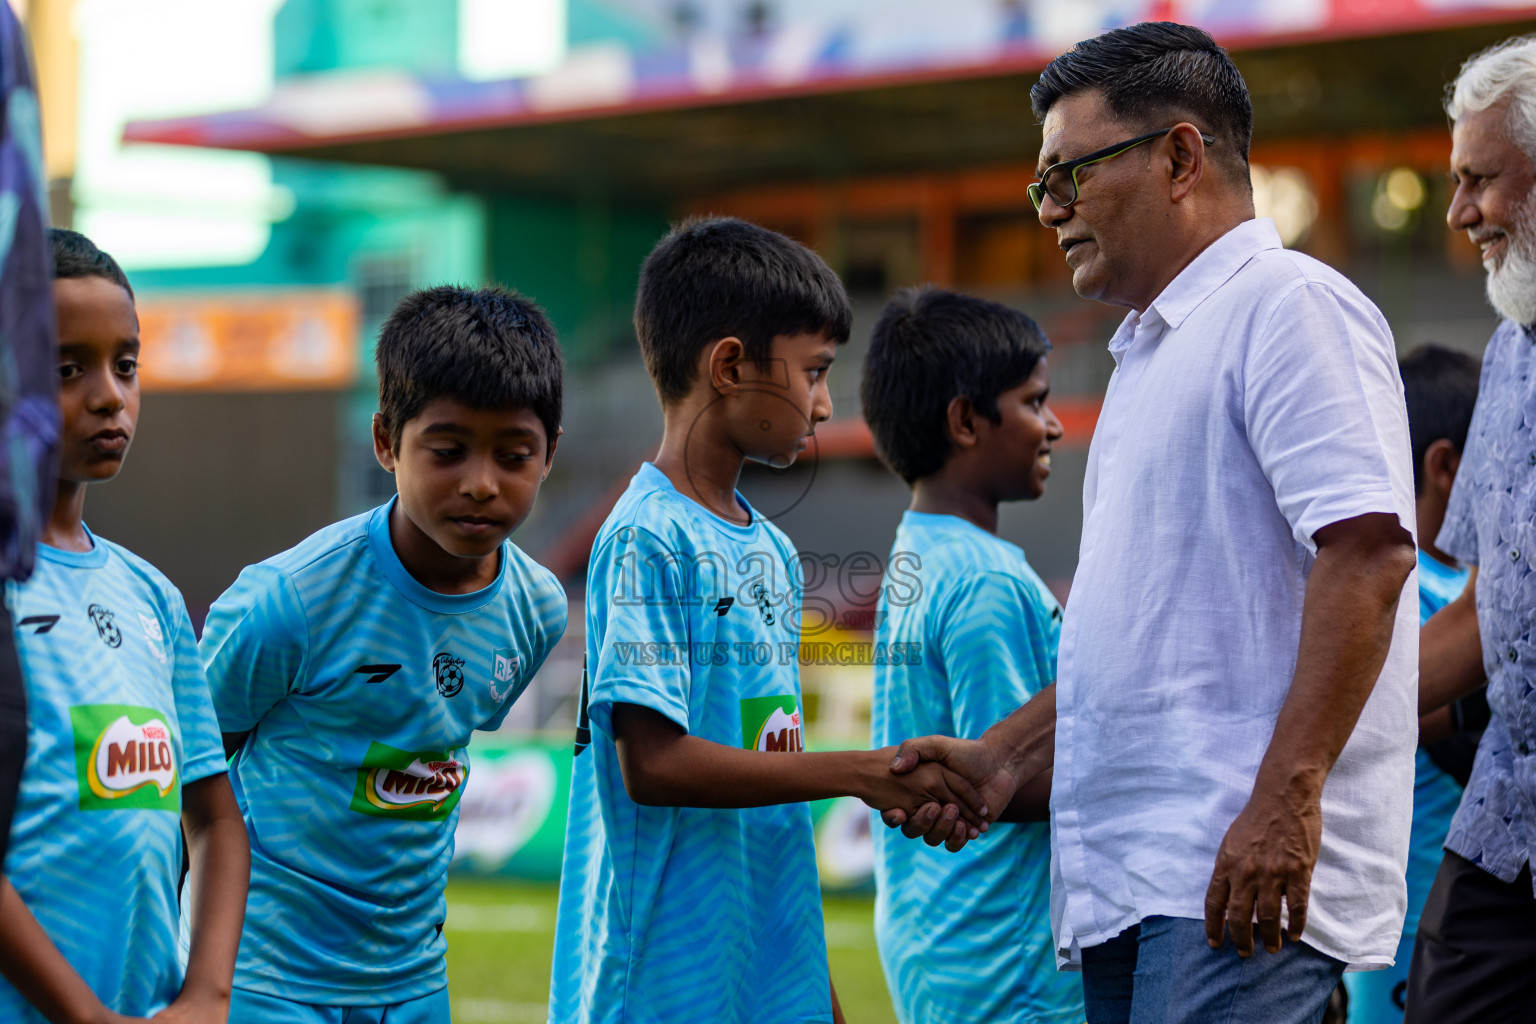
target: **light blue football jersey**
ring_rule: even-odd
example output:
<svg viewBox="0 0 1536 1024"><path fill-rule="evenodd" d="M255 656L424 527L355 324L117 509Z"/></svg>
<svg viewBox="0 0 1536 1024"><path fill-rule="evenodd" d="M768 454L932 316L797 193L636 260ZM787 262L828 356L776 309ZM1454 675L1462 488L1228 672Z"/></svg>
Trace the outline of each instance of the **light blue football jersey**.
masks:
<svg viewBox="0 0 1536 1024"><path fill-rule="evenodd" d="M299 1002L332 1005L395 1003L416 998L445 986L444 891L460 797L471 770L466 748L475 729L495 729L564 631L567 603L558 580L509 541L501 547L501 571L493 584L474 593L444 596L421 585L403 567L390 542L388 522L391 504L330 526L287 551L247 568L211 608L200 647L221 729L252 733L231 762L231 778L251 838L251 890L235 976L235 986Z"/></svg>
<svg viewBox="0 0 1536 1024"><path fill-rule="evenodd" d="M1000 823L956 854L906 838L874 818L877 943L897 1014L903 1024L946 1024L955 1020L1030 1022L1082 1021L1083 1003L1079 977L1058 972L1050 924L1050 851L1048 823ZM877 609L876 644L906 645L907 657L876 665L871 740L876 748L930 733L975 738L1054 680L1061 608L1017 547L960 518L907 511L898 527Z"/></svg>
<svg viewBox="0 0 1536 1024"><path fill-rule="evenodd" d="M1407 913L1394 965L1378 971L1347 973L1343 979L1350 996L1349 1017L1351 1024L1400 1024L1404 1017L1408 972L1422 911L1443 858L1443 846L1464 791L1462 786L1433 760L1422 746L1416 749L1413 813L1406 878L1408 897ZM1462 593L1470 574L1469 568L1448 566L1420 550L1417 555L1421 624Z"/></svg>
<svg viewBox="0 0 1536 1024"><path fill-rule="evenodd" d="M664 474L647 462L637 473L598 534L590 563L587 594L586 675L573 771L553 964L549 1020L558 1024L652 1024L831 1021L827 962L810 812L807 803L744 809L710 809L640 806L630 800L624 787L611 728L611 706L621 702L653 708L698 738L788 756L803 749L798 657L801 605L795 551L783 533L753 513L750 526L733 525L679 494Z"/></svg>
<svg viewBox="0 0 1536 1024"><path fill-rule="evenodd" d="M179 992L184 978L177 951L177 884L182 863L182 786L225 771L223 751L188 614L180 594L155 568L116 544L95 537L93 550L79 554L39 545L35 572L26 583L9 589L28 701L28 749L5 869L12 883L62 954L110 1009L134 1016L149 1016L164 1008ZM7 982L0 980L0 1021L40 1024L45 1021Z"/></svg>

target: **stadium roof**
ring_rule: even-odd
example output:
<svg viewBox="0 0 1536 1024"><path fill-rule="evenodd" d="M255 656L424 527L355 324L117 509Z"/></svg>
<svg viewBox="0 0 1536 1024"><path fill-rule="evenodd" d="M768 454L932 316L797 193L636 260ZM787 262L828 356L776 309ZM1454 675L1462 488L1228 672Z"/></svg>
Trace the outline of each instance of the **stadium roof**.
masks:
<svg viewBox="0 0 1536 1024"><path fill-rule="evenodd" d="M461 186L561 194L598 194L676 198L768 180L827 178L1034 159L1039 136L1028 110L1028 89L1041 66L1073 41L1117 24L1164 18L1202 24L1235 53L1253 94L1261 139L1400 128L1439 122L1442 90L1467 55L1494 41L1536 27L1536 5L1499 0L1126 0L1024 6L977 0L936 4L909 1L878 5L879 19L837 24L793 24L757 37L700 36L654 52L594 46L575 51L555 72L531 78L483 82L378 71L285 78L260 108L129 124L124 140L221 148L440 171ZM1064 11L1055 24L1038 22L1029 12Z"/></svg>

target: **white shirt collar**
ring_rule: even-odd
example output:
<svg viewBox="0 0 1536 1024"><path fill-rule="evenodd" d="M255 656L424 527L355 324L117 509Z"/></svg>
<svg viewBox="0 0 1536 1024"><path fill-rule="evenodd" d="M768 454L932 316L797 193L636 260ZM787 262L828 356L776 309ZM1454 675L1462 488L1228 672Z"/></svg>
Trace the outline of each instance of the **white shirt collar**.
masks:
<svg viewBox="0 0 1536 1024"><path fill-rule="evenodd" d="M1176 329L1211 295L1255 255L1263 250L1283 248L1283 244L1272 220L1268 218L1258 218L1242 222L1212 243L1189 263L1152 302L1145 313L1130 312L1110 340L1109 349L1118 361L1139 330L1153 328L1162 323Z"/></svg>
<svg viewBox="0 0 1536 1024"><path fill-rule="evenodd" d="M1170 326L1177 329L1190 314L1254 256L1263 250L1283 248L1281 240L1271 218L1245 220L1219 238L1198 255L1168 284L1151 305Z"/></svg>

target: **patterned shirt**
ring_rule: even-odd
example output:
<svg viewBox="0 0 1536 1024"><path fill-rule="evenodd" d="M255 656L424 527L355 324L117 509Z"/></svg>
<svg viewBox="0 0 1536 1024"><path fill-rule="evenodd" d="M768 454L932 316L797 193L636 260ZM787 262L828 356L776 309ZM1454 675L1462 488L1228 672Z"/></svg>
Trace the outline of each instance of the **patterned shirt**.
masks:
<svg viewBox="0 0 1536 1024"><path fill-rule="evenodd" d="M28 747L6 868L9 880L67 961L110 1009L136 1017L148 1017L167 1007L183 986L183 968L177 952L177 886L183 855L181 816L183 786L225 771L224 753L190 621L180 594L154 567L116 544L95 536L91 551L73 552L39 545L36 571L25 585L9 587L29 703ZM0 979L0 1020L10 1024L44 1024L45 1018L10 984Z"/></svg>
<svg viewBox="0 0 1536 1024"><path fill-rule="evenodd" d="M468 594L444 595L421 585L399 561L388 532L392 502L325 528L291 549L247 568L210 610L200 648L222 731L251 733L230 764L231 782L251 839L250 891L234 981L237 988L323 1006L388 1003L417 999L445 987L444 889L461 793L472 775L468 748L473 730L495 730L564 631L568 605L557 579L508 540L501 547L500 571L493 584Z"/></svg>
<svg viewBox="0 0 1536 1024"><path fill-rule="evenodd" d="M625 787L611 723L612 707L620 702L650 708L702 740L789 757L803 750L798 655L802 599L794 548L784 534L741 502L752 521L744 526L724 520L680 493L660 470L648 462L637 473L597 536L589 565L586 604L586 677L573 766L553 958L548 1024L655 1024L687 1021L714 1024L807 1024L832 1020L823 922L810 811L805 802L738 809L635 804Z"/></svg>
<svg viewBox="0 0 1536 1024"><path fill-rule="evenodd" d="M31 572L41 524L53 501L53 457L59 430L57 403L57 353L51 266L46 231L48 218L41 155L39 110L23 34L9 5L0 5L0 162L0 579L24 580Z"/></svg>
<svg viewBox="0 0 1536 1024"><path fill-rule="evenodd" d="M932 733L976 738L1054 680L1061 609L1020 548L959 517L907 511L902 518L880 593L874 662L873 747ZM1083 1021L1082 985L1075 975L1058 971L1050 925L1049 829L1047 823L996 823L986 837L956 853L914 842L872 820L877 887L876 938L898 1018L904 1024L946 1024L964 1006L967 1019L1035 1024Z"/></svg>
<svg viewBox="0 0 1536 1024"><path fill-rule="evenodd" d="M1479 395L1467 442L1437 546L1467 564L1478 566L1476 601L1491 718L1476 755L1473 771L1445 847L1507 882L1513 882L1536 845L1536 572L1532 563L1536 556L1536 332L1505 321L1497 328L1484 358Z"/></svg>

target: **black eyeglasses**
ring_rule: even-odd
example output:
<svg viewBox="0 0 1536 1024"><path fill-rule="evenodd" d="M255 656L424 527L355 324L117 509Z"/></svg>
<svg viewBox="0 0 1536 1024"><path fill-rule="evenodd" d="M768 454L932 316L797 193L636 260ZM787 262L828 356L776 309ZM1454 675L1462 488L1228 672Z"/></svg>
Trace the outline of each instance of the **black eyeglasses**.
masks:
<svg viewBox="0 0 1536 1024"><path fill-rule="evenodd" d="M1039 180L1028 185L1027 190L1030 199L1038 213L1047 194L1061 209L1069 208L1077 201L1079 194L1077 175L1079 169L1090 164L1113 158L1141 144L1166 135L1178 126L1174 125L1099 150L1073 160L1061 162L1048 167ZM1206 146L1214 145L1216 138L1203 132L1199 135Z"/></svg>

